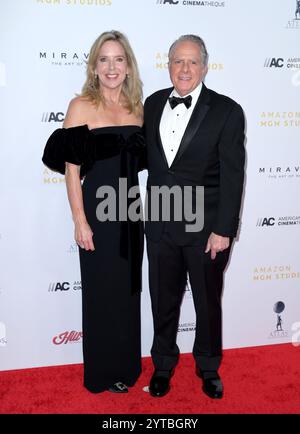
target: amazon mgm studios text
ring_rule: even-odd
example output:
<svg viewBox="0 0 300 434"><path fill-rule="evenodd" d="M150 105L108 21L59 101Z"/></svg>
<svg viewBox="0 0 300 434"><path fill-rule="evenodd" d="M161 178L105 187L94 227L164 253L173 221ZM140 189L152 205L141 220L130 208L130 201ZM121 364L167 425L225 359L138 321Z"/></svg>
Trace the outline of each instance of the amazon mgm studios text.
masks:
<svg viewBox="0 0 300 434"><path fill-rule="evenodd" d="M142 187L136 186L128 187L127 178L119 178L119 187L117 192L113 186L104 185L99 187L96 192L96 198L101 199L96 208L96 214L97 218L100 222L111 221L125 221L129 220L133 222L141 221L183 221L186 223L185 228L186 232L198 232L203 229L204 219L204 186L184 186L174 185L170 187L165 185L147 187L145 198L144 210L140 194Z"/></svg>

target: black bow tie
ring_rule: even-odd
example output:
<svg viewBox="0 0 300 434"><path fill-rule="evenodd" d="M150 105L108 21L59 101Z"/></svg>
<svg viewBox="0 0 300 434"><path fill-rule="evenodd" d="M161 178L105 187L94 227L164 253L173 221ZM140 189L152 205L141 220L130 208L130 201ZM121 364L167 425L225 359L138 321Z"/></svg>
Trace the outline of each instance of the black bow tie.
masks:
<svg viewBox="0 0 300 434"><path fill-rule="evenodd" d="M173 96L168 99L172 110L173 109L179 104L182 103L188 108L191 106L192 101L192 97L193 96L189 95L183 98L174 96Z"/></svg>

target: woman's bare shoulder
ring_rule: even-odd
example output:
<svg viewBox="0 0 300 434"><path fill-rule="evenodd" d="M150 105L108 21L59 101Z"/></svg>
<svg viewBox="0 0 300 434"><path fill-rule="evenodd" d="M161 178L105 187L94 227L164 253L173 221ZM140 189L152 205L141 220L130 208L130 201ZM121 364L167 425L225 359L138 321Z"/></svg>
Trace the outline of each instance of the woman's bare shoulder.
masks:
<svg viewBox="0 0 300 434"><path fill-rule="evenodd" d="M85 97L80 96L76 96L70 101L65 119L64 123L64 127L68 128L74 126L82 125L86 124L89 117L89 113L93 110L93 104Z"/></svg>

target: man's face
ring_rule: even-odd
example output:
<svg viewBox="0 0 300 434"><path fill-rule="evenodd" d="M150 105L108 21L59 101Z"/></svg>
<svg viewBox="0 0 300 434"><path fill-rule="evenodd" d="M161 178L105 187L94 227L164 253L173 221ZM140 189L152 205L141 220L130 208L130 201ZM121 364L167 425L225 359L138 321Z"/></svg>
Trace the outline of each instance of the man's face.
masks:
<svg viewBox="0 0 300 434"><path fill-rule="evenodd" d="M207 71L207 67L203 65L199 47L195 42L189 41L183 41L176 44L170 55L169 64L169 71L171 80L176 90L180 96L184 96L192 92L202 81Z"/></svg>

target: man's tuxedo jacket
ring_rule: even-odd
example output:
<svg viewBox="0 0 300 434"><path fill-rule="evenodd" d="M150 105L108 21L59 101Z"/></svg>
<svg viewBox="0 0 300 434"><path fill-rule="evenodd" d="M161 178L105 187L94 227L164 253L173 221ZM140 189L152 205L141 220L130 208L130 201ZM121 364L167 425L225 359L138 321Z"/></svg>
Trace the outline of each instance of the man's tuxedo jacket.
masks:
<svg viewBox="0 0 300 434"><path fill-rule="evenodd" d="M237 103L228 97L219 94L209 89L203 84L201 92L181 141L180 146L173 162L169 167L165 156L159 130L160 121L164 107L173 89L169 88L156 92L146 99L144 107L144 124L147 148L148 179L147 184L147 198L152 187L165 185L169 187L177 185L181 187L188 186L204 186L204 228L198 232L186 232L186 221L150 221L151 204L148 204L148 218L145 224L146 236L155 242L159 241L163 230L167 230L178 245L186 245L205 244L211 232L224 236L235 238L239 223L239 215L243 188L245 155L244 146L244 117L242 109ZM193 195L197 194L194 188ZM193 202L195 206L195 196Z"/></svg>

